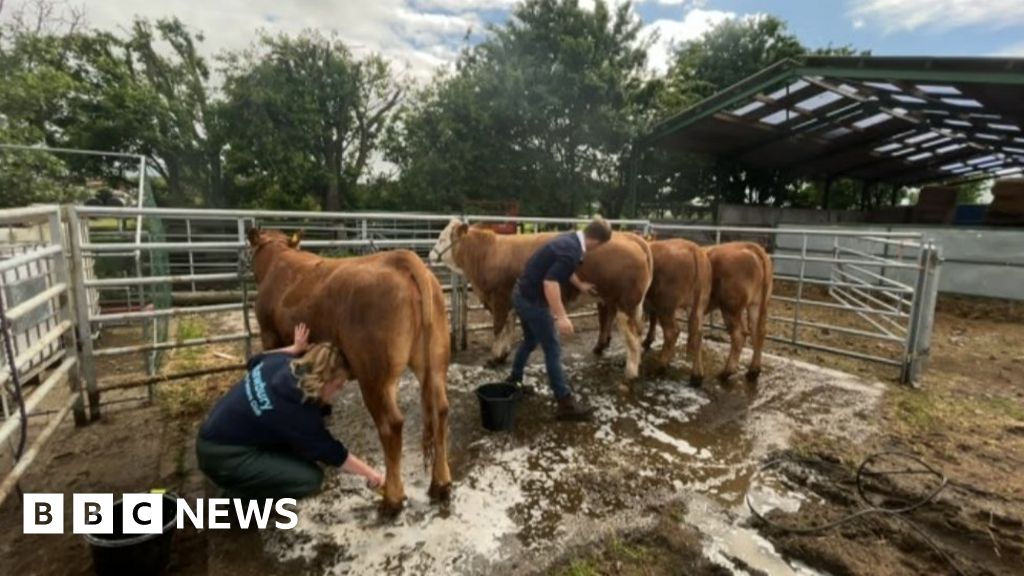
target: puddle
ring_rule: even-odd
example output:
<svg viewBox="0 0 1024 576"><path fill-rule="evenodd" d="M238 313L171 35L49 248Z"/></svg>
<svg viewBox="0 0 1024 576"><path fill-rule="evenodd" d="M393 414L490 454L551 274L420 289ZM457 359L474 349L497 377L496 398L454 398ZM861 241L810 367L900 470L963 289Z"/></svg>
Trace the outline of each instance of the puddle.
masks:
<svg viewBox="0 0 1024 576"><path fill-rule="evenodd" d="M567 345L566 362L575 389L588 397L597 411L593 423L574 424L556 422L538 351L527 371L527 384L537 384L538 395L524 399L514 433L488 433L479 426L479 409L472 390L479 384L502 379L505 373L473 365L453 364L449 375L451 465L456 486L450 504L430 504L425 496L429 481L418 452L420 423L417 383L408 375L401 382L402 409L406 416L403 466L409 502L397 520L381 520L376 511L376 496L351 477L335 476L323 493L300 503L297 529L264 534L266 547L283 560L301 559L313 571L329 574L387 573L391 574L521 572L540 569L571 547L622 531L644 528L650 520L647 507L683 497L688 503L686 521L706 535L704 550L709 559L737 573L744 573L736 560L772 574L817 574L806 567L785 562L757 532L741 527L747 514L743 498L756 466L770 451L785 447L793 430L810 428L854 441L867 433L858 415L873 408L883 389L880 384L868 384L852 376L784 358L768 357L760 385L708 383L698 389L688 387L686 370L673 370L666 377L625 384L621 378L624 354L620 345L599 361L584 351L590 339L576 337ZM353 452L379 465L382 459L376 433L354 386L337 403L332 428ZM757 494L761 505L788 509L800 503L782 488L769 486Z"/></svg>

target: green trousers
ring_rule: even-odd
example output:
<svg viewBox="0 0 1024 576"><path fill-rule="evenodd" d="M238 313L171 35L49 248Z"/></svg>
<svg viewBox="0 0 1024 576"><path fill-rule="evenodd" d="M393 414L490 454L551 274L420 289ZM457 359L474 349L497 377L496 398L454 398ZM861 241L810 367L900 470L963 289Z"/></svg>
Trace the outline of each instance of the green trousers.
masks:
<svg viewBox="0 0 1024 576"><path fill-rule="evenodd" d="M324 473L317 464L286 453L270 451L256 447L216 444L197 437L196 448L199 467L212 482L225 491L225 497L258 499L273 498L302 498L319 490L323 482Z"/></svg>

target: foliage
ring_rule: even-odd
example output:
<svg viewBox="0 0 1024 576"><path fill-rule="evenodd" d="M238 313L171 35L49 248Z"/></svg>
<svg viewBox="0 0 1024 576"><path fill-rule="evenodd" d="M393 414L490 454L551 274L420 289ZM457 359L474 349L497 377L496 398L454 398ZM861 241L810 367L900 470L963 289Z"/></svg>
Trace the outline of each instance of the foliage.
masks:
<svg viewBox="0 0 1024 576"><path fill-rule="evenodd" d="M462 52L454 74L439 77L403 109L402 121L389 138L388 158L401 168L400 196L439 209L461 209L468 200L519 200L522 213L570 215L600 210L613 216L620 212L625 199L621 168L630 144L651 116L654 84L645 76L646 46L639 38L640 23L627 3L614 9L599 0L591 10L582 8L577 0L528 0L514 9L512 18L506 26L491 28L485 41Z"/></svg>
<svg viewBox="0 0 1024 576"><path fill-rule="evenodd" d="M231 178L232 194L242 203L276 207L300 207L318 203L330 211L352 206L351 198L382 133L386 128L404 90L385 60L375 54L357 61L341 41L311 31L298 36L264 36L248 51L231 55L226 59L224 121L229 127L227 165Z"/></svg>

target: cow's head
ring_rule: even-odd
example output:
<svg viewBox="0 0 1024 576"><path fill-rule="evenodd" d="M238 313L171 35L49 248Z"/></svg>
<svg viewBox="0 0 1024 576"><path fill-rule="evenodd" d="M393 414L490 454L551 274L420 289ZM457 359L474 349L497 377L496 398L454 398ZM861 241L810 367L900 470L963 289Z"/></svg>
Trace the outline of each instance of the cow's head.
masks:
<svg viewBox="0 0 1024 576"><path fill-rule="evenodd" d="M264 247L272 245L286 246L294 249L298 249L302 238L302 231L297 231L290 235L278 230L271 230L254 227L247 230L247 238L251 249L254 253Z"/></svg>
<svg viewBox="0 0 1024 576"><path fill-rule="evenodd" d="M437 241L430 251L430 261L434 263L442 263L452 270L460 274L463 273L455 262L454 253L455 247L468 232L470 226L457 218L453 218L441 233Z"/></svg>

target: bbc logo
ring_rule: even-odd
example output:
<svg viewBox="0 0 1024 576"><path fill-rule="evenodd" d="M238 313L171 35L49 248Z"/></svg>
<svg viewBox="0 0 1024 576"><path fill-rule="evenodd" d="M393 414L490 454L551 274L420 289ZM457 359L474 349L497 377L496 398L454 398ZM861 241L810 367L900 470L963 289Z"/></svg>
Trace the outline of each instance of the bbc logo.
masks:
<svg viewBox="0 0 1024 576"><path fill-rule="evenodd" d="M123 493L120 503L120 518L117 527L122 535L160 534L172 519L179 530L189 525L199 529L228 529L232 527L228 519L233 511L239 527L248 528L251 524L260 529L266 529L275 512L279 519L272 524L278 529L292 529L297 525L296 500L289 498L274 500L248 500L221 498L197 499L193 507L184 499L174 498L174 518L165 518L165 503L169 501L162 493ZM109 535L115 533L116 507L113 494L89 493L73 494L71 515L73 534ZM59 493L35 493L23 495L23 533L28 534L63 534L65 525L64 504L66 495Z"/></svg>

